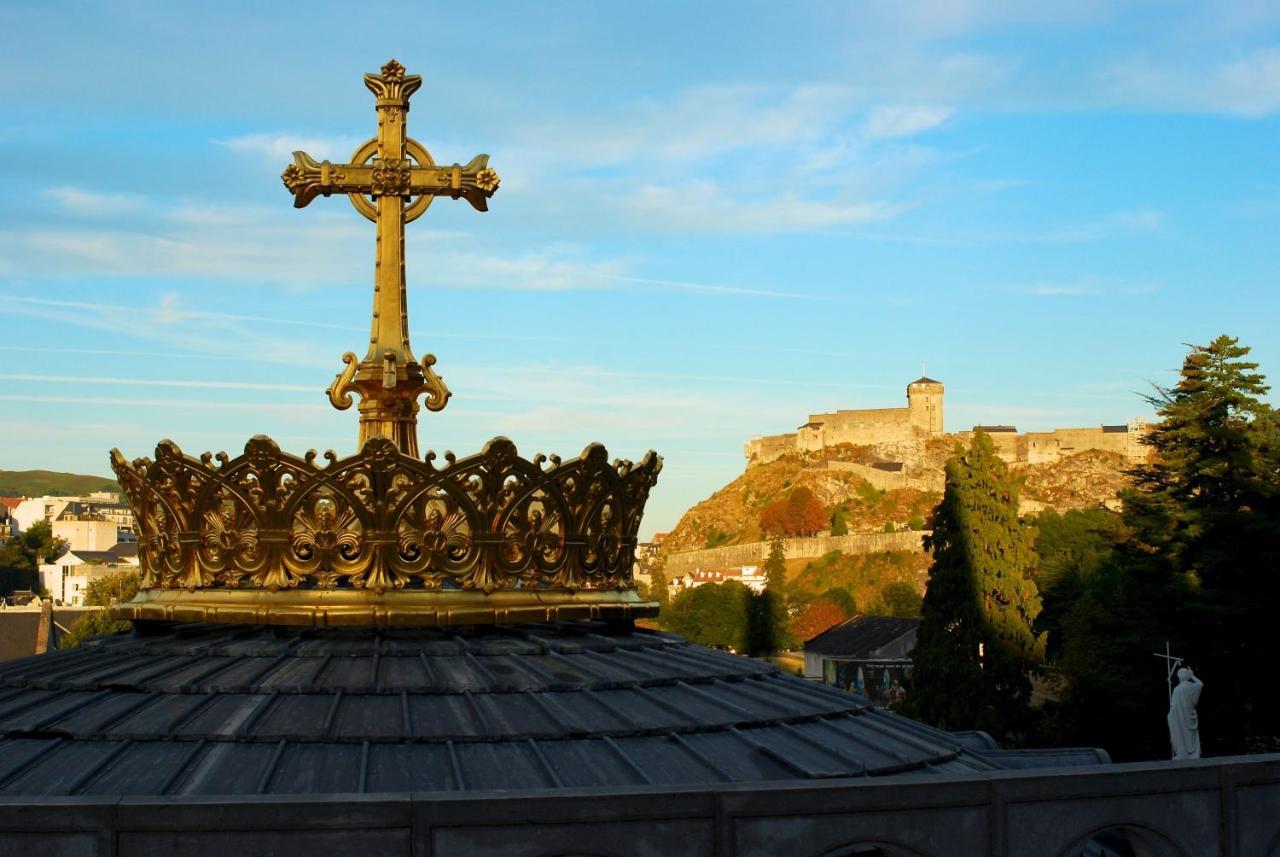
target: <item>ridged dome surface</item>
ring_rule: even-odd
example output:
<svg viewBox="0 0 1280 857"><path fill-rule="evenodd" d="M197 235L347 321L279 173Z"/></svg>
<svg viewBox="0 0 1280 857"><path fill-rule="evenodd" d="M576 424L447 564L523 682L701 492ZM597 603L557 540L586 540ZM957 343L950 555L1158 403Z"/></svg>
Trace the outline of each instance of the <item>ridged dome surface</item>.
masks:
<svg viewBox="0 0 1280 857"><path fill-rule="evenodd" d="M1049 751L1054 759L1003 754L979 738L942 732L870 706L860 697L784 674L769 664L694 645L672 635L593 622L445 630L292 629L225 625L159 625L148 632L105 638L71 649L0 665L0 795L225 795L500 790L797 780L856 776L923 775L1051 764L1095 764L1106 759L1094 751Z"/></svg>

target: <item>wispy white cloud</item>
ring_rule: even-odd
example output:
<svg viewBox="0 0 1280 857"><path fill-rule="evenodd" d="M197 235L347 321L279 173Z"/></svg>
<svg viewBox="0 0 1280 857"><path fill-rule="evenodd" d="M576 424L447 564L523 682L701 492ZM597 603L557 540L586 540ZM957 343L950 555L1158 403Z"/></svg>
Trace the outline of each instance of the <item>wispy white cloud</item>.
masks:
<svg viewBox="0 0 1280 857"><path fill-rule="evenodd" d="M727 192L716 182L705 180L679 185L647 185L638 189L622 203L622 208L630 212L637 220L661 224L665 229L725 232L779 232L820 229L844 225L889 220L906 209L903 203L850 200L830 197L830 188L823 188L823 198L804 198L789 192L774 196L752 193L749 185L736 192Z"/></svg>
<svg viewBox="0 0 1280 857"><path fill-rule="evenodd" d="M279 162L281 167L292 162L293 151L304 151L317 160L327 160L343 163L363 140L353 136L320 136L285 133L250 133L224 139L215 139L210 142L233 151L256 155L273 162Z"/></svg>
<svg viewBox="0 0 1280 857"><path fill-rule="evenodd" d="M73 186L58 186L47 188L40 192L41 196L56 203L62 213L78 216L97 217L121 216L135 214L145 209L148 203L147 197L141 195L122 193L104 193Z"/></svg>
<svg viewBox="0 0 1280 857"><path fill-rule="evenodd" d="M248 410L262 415L273 411L311 413L328 413L331 408L326 404L246 402L225 400L172 398L154 399L133 397L73 396L62 396L42 394L0 394L0 401L40 404L66 404L80 406L110 406L131 409L146 407L181 410L217 411L223 409Z"/></svg>
<svg viewBox="0 0 1280 857"><path fill-rule="evenodd" d="M881 139L905 137L920 133L941 126L953 113L951 108L937 106L904 105L880 107L872 111L865 122L864 133L872 139Z"/></svg>
<svg viewBox="0 0 1280 857"><path fill-rule="evenodd" d="M1102 68L1098 74L1103 99L1110 103L1132 107L1183 112L1216 112L1252 117L1267 116L1280 110L1280 47L1267 46L1224 60L1179 61L1176 56L1155 57L1148 54L1131 57Z"/></svg>
<svg viewBox="0 0 1280 857"><path fill-rule="evenodd" d="M186 389L229 389L283 392L299 392L314 393L316 388L312 386L267 383L247 381L221 381L194 379L166 379L102 376L73 376L42 374L0 373L0 381L21 382L34 382L44 384L103 385L122 386L167 387Z"/></svg>
<svg viewBox="0 0 1280 857"><path fill-rule="evenodd" d="M1022 289L1023 292L1041 296L1086 296L1102 294L1101 290L1093 287L1053 285L1047 284L1035 284Z"/></svg>

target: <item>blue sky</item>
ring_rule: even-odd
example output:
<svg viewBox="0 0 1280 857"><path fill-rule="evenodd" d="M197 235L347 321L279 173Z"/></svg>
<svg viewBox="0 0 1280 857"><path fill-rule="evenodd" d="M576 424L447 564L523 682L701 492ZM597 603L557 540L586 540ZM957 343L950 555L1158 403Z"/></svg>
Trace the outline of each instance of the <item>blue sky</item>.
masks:
<svg viewBox="0 0 1280 857"><path fill-rule="evenodd" d="M791 430L815 410L899 405L922 364L947 385L946 428L1009 422L1023 430L1117 422L1149 413L1137 394L1172 379L1187 343L1230 332L1252 347L1264 370L1279 374L1280 3L1016 3L934 0L917 3L492 3L484 4L0 3L0 468L106 473L109 447L142 456L168 436L189 452L241 449L249 435L267 432L289 449L353 450L356 418L331 409L322 395L346 350L362 350L371 296L373 228L338 198L296 212L278 177L294 148L337 162L375 131L372 98L359 79L393 56L425 79L410 116L410 133L446 164L486 151L504 180L486 215L444 199L408 229L408 273L415 350L434 353L455 398L419 425L423 447L469 454L495 434L509 435L523 452L574 454L594 439L633 460L654 447L667 458L642 534L660 530L742 470L741 443L751 435Z"/></svg>

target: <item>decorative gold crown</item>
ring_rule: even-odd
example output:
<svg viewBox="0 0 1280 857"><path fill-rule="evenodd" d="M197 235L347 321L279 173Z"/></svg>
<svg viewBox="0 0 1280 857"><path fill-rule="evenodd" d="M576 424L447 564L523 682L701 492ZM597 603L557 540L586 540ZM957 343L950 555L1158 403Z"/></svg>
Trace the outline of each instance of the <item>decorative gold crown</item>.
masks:
<svg viewBox="0 0 1280 857"><path fill-rule="evenodd" d="M513 442L501 437L488 442L481 454L458 460L449 452L439 468L433 452L419 459L417 441L418 396L426 395L427 410L440 411L451 397L429 354L418 361L409 344L404 271L404 229L437 195L463 199L482 212L500 183L485 154L466 165L436 166L425 148L404 131L409 98L422 82L393 60L364 81L377 98L378 136L359 146L349 164L331 165L298 152L282 177L298 208L331 193L347 194L360 213L377 224L374 302L369 349L362 360L349 351L328 395L335 408L346 409L360 396L359 453L342 459L330 450L320 466L314 449L302 459L284 452L267 436L254 436L241 456L187 456L170 440L158 444L155 459L128 461L114 449L111 463L137 519L142 590L134 601L112 608L123 619L317 625L437 625L655 616L659 605L639 599L632 582L634 548L645 502L661 468L661 458L650 451L639 464L608 460L604 447L593 443L577 459L519 458Z"/></svg>
<svg viewBox="0 0 1280 857"><path fill-rule="evenodd" d="M631 575L637 532L645 502L661 468L661 458L651 451L639 464L608 460L604 446L592 443L577 459L520 458L512 441L496 437L477 455L459 460L449 453L439 468L432 452L422 462L402 454L385 438L370 439L358 454L340 459L331 451L321 466L313 449L303 459L284 452L269 438L257 435L234 460L223 453L191 458L169 440L157 445L155 461L143 458L130 462L113 449L112 465L137 519L143 599L117 608L125 618L318 624L454 624L481 621L545 621L559 618L632 617L655 612L635 595ZM292 599L262 599L263 592L306 594ZM209 595L194 601L186 593Z"/></svg>

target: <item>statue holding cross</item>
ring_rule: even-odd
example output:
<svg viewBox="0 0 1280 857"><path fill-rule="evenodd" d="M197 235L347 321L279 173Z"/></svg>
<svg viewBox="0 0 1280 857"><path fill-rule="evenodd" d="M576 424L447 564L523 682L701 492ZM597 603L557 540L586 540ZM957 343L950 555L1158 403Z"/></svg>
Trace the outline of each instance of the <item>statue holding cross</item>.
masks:
<svg viewBox="0 0 1280 857"><path fill-rule="evenodd" d="M358 147L347 164L317 162L304 152L294 152L294 162L286 167L281 179L294 197L294 207L303 208L320 195L347 194L355 209L377 225L374 301L369 348L363 360L350 351L342 357L346 365L327 392L332 405L343 411L352 405L351 393L360 395L360 447L371 437L388 437L406 455L418 457L416 429L419 396L425 394L427 410L441 411L451 394L433 368L435 356L427 353L419 364L410 347L405 294L404 225L422 215L436 196L466 199L476 209L483 212L500 181L496 172L488 167L488 155L475 156L467 165L437 166L424 146L406 135L410 96L421 87L421 76L405 74L404 67L392 59L376 74L365 74L364 83L376 95L378 134Z"/></svg>

